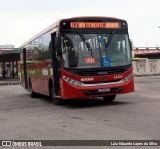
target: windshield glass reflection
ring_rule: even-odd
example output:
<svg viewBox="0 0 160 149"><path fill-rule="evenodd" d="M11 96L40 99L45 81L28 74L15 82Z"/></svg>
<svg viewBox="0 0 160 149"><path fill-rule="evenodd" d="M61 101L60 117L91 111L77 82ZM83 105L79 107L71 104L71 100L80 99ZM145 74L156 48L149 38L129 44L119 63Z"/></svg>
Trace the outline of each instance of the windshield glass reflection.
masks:
<svg viewBox="0 0 160 149"><path fill-rule="evenodd" d="M62 50L63 62L63 66L67 68L93 68L110 67L123 66L131 64L131 54L130 50L129 39L127 34L112 34L112 39L111 34L83 34L83 35L85 39L84 41L79 34L71 34L67 33L69 34L63 34L62 37ZM90 48L86 47L88 43ZM108 41L110 39L112 40Z"/></svg>

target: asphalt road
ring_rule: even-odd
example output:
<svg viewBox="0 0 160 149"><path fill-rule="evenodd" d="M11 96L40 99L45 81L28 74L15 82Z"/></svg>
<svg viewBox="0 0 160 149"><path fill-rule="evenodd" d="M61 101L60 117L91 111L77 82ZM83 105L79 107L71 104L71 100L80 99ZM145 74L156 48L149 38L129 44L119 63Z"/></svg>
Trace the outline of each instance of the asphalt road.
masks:
<svg viewBox="0 0 160 149"><path fill-rule="evenodd" d="M85 100L71 101L67 102L61 106L57 106L51 103L48 98L44 97L32 98L30 97L28 92L19 85L9 86L0 86L0 138L9 140L12 139L28 140L32 139L41 140L79 140L116 140L114 139L123 140L137 139L142 140L155 140L160 138L160 76L153 77L139 77L135 78L135 86L136 90L135 93L128 94L124 95L118 95L115 101L109 104L105 104L101 98Z"/></svg>

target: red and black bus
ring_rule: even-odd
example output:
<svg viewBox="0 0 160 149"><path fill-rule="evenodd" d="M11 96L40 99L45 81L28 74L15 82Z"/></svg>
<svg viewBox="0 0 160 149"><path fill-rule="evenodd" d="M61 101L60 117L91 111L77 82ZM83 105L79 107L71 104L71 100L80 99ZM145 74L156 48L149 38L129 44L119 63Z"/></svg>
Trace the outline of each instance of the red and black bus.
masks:
<svg viewBox="0 0 160 149"><path fill-rule="evenodd" d="M108 17L73 17L75 18L62 19L53 24L20 46L21 64L21 76L22 86L30 91L31 97L35 97L37 93L46 95L51 97L55 104L60 104L62 100L73 99L80 99L94 97L102 97L106 101L110 101L114 100L117 94L123 94L131 92L134 92L134 83L132 62L131 55L131 44L128 33L128 26L126 20Z"/></svg>

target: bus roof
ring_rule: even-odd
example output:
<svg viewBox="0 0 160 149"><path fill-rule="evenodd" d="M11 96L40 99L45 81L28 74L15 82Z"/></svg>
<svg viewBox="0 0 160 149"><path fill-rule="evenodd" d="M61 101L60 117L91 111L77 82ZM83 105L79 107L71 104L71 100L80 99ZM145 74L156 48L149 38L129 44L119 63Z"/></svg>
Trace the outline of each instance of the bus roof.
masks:
<svg viewBox="0 0 160 149"><path fill-rule="evenodd" d="M117 18L112 17L100 16L78 16L80 17L75 17L60 19L54 23L52 24L48 27L37 34L31 38L21 45L20 46L21 49L23 47L32 41L36 39L42 35L48 32L57 27L59 27L59 25L62 21L69 20L74 20L83 19L81 20L86 19L92 20L99 19L105 19L114 20L125 21L125 20Z"/></svg>

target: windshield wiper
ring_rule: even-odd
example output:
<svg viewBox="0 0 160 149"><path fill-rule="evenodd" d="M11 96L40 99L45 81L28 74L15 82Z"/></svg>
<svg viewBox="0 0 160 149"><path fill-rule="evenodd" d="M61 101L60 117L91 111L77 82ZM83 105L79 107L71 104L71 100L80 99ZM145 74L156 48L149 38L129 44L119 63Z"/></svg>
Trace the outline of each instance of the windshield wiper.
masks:
<svg viewBox="0 0 160 149"><path fill-rule="evenodd" d="M88 50L88 51L92 51L91 52L92 58L93 56L92 49L90 44L85 38L82 32L78 31L78 33L84 43L85 43Z"/></svg>
<svg viewBox="0 0 160 149"><path fill-rule="evenodd" d="M106 50L109 46L112 40L113 36L115 32L116 31L112 31L112 32L109 37L107 43L105 45Z"/></svg>

